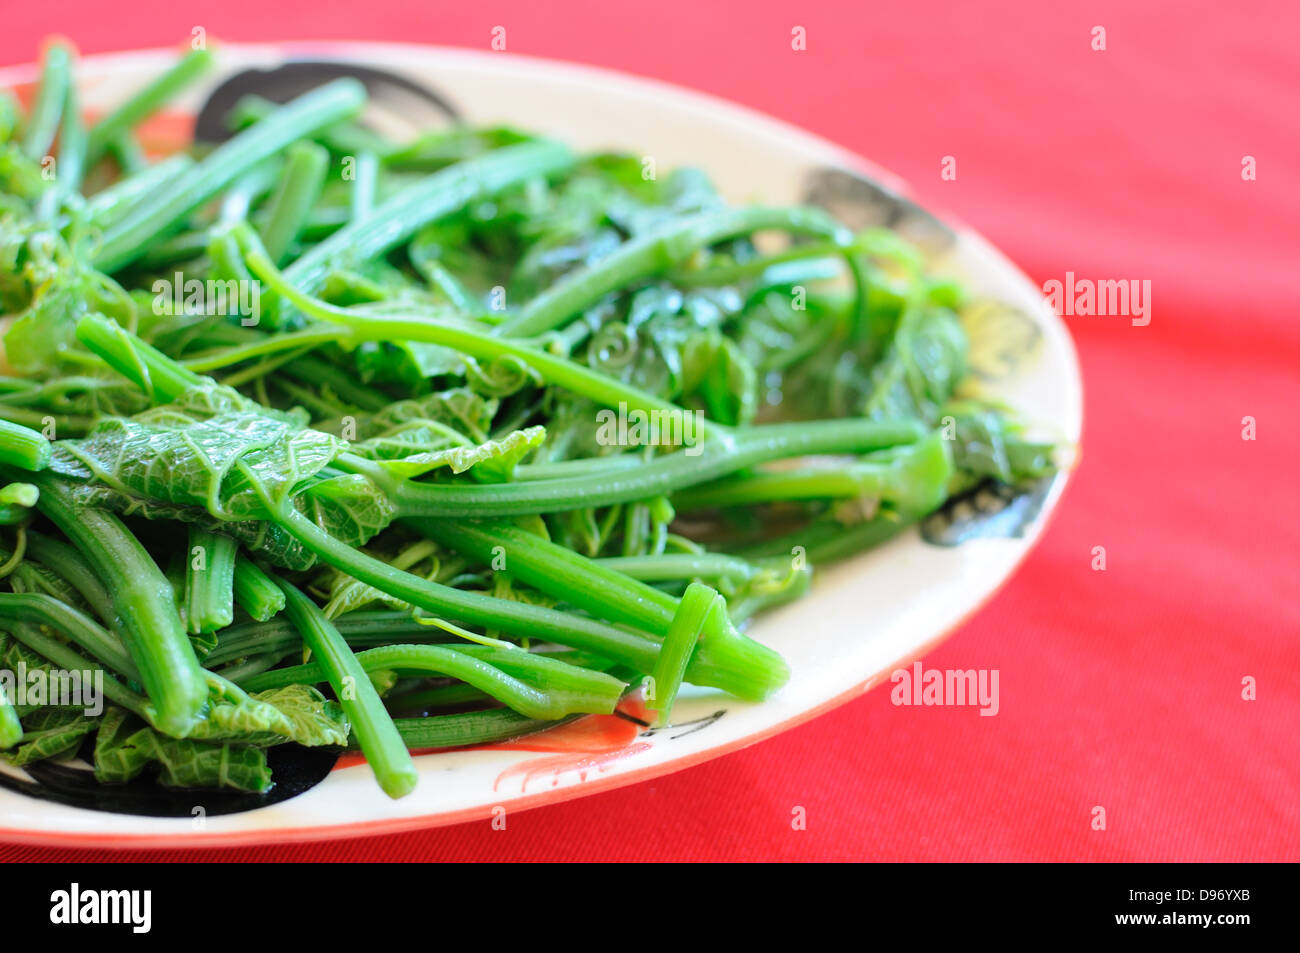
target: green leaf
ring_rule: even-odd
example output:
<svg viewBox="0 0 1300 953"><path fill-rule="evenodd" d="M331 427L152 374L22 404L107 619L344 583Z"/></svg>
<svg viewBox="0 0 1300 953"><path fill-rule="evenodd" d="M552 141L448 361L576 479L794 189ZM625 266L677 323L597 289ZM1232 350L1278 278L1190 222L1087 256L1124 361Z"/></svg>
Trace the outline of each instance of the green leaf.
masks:
<svg viewBox="0 0 1300 953"><path fill-rule="evenodd" d="M12 572L8 578L11 587L15 593L33 592L46 594L85 612L88 608L80 593L75 589L61 576L42 565L26 558ZM12 554L11 550L0 543L0 562L7 561Z"/></svg>
<svg viewBox="0 0 1300 953"><path fill-rule="evenodd" d="M188 739L171 739L144 725L139 719L119 709L110 708L101 721L95 747L95 776L102 783L122 783L139 776L148 766L158 765L160 783L167 787L184 788L224 788L259 793L269 789L272 781L264 750L252 745L229 742L210 743Z"/></svg>
<svg viewBox="0 0 1300 953"><path fill-rule="evenodd" d="M101 721L94 754L97 779L104 782L124 782L139 776L146 768L156 764L160 771L159 782L168 787L223 787L256 792L270 788L271 778L263 747L290 741L307 746L345 746L351 729L340 707L309 685L291 685L249 696L229 683L216 686L207 718L190 737L179 741L162 735L119 708L109 708Z"/></svg>
<svg viewBox="0 0 1300 953"><path fill-rule="evenodd" d="M987 478L1011 485L1044 476L1054 471L1053 445L1026 440L1022 434L1022 427L1005 408L975 400L951 401L942 408L941 426L952 428L952 445L956 487L969 487Z"/></svg>
<svg viewBox="0 0 1300 953"><path fill-rule="evenodd" d="M85 737L96 728L97 720L86 716L79 710L74 709L41 707L22 717L24 732L21 744L10 751L0 754L7 762L15 766L21 766L75 752Z"/></svg>
<svg viewBox="0 0 1300 953"><path fill-rule="evenodd" d="M350 727L341 706L325 697L312 686L295 684L251 695L256 701L278 709L289 725L289 739L304 746L347 745Z"/></svg>
<svg viewBox="0 0 1300 953"><path fill-rule="evenodd" d="M225 412L200 420L171 404L128 418L114 418L101 422L86 438L58 443L59 452L80 463L85 472L63 469L134 497L202 508L219 520L262 519L267 513L267 499L273 507L290 496L333 459L344 445L329 434L295 427L293 423L259 413Z"/></svg>
<svg viewBox="0 0 1300 953"><path fill-rule="evenodd" d="M252 746L231 743L205 744L188 740L171 739L148 729L152 759L160 765L159 783L166 787L185 788L223 787L255 793L264 792L271 787L272 780L264 749Z"/></svg>
<svg viewBox="0 0 1300 953"><path fill-rule="evenodd" d="M469 388L453 388L416 398L396 402L378 413L358 421L358 437L364 440L380 436L408 422L426 422L443 425L476 441L484 440L498 408L498 401L484 397Z"/></svg>
<svg viewBox="0 0 1300 953"><path fill-rule="evenodd" d="M485 482L504 482L513 476L514 467L528 454L541 445L546 437L546 429L540 425L514 431L500 439L474 444L455 442L457 435L447 433L444 429L424 424L412 423L385 436L356 444L352 449L356 454L376 461L387 471L396 477L411 478L446 466L457 475L473 468L476 477ZM313 497L324 484L319 484L311 490ZM406 448L413 452L401 456L394 456Z"/></svg>
<svg viewBox="0 0 1300 953"><path fill-rule="evenodd" d="M437 422L422 420L411 420L394 427L380 435L359 442L350 448L353 453L371 460L381 461L400 460L418 453L430 454L452 449L472 447L475 442L458 431Z"/></svg>
<svg viewBox="0 0 1300 953"><path fill-rule="evenodd" d="M152 733L141 720L120 708L109 707L100 721L95 746L94 756L96 779L102 782L124 783L137 777L152 760L153 744L145 735Z"/></svg>
<svg viewBox="0 0 1300 953"><path fill-rule="evenodd" d="M327 479L314 484L305 492L294 499L294 505L320 527L333 536L354 546L360 546L391 524L397 513L396 507L386 494L363 476L350 474Z"/></svg>
<svg viewBox="0 0 1300 953"><path fill-rule="evenodd" d="M693 335L682 350L682 389L685 395L699 395L710 419L728 425L745 425L753 422L757 409L757 372L735 342L716 331Z"/></svg>
<svg viewBox="0 0 1300 953"><path fill-rule="evenodd" d="M245 549L259 553L276 566L294 570L306 570L315 565L315 556L276 524L260 520L228 522L215 519L203 508L152 500L141 499L104 486L83 485L75 492L79 505L91 508L100 508L152 521L194 523L210 530L226 533L237 539ZM295 499L295 507L304 508L299 500Z"/></svg>
<svg viewBox="0 0 1300 953"><path fill-rule="evenodd" d="M104 419L86 438L57 442L52 469L81 483L80 502L147 518L193 522L231 534L250 550L261 552L278 565L302 570L314 564L314 557L268 518L288 499L318 520L318 525L356 543L367 540L392 520L392 507L380 492L351 478L321 479L319 474L347 444L329 434L307 428L301 415L264 410L230 389L213 385L191 388L176 401L128 418ZM324 488L310 501L299 497L308 487Z"/></svg>
<svg viewBox="0 0 1300 953"><path fill-rule="evenodd" d="M7 362L25 374L46 377L59 367L64 352L73 346L75 321L90 311L102 311L126 323L133 323L136 308L129 295L111 279L89 266L77 248L86 231L83 223L75 220L62 233L45 222L34 220L30 206L7 212L0 202L0 313L16 314L3 339ZM23 166L6 150L0 150L0 194L13 195L28 191ZM46 185L38 171L37 175L42 192Z"/></svg>
<svg viewBox="0 0 1300 953"><path fill-rule="evenodd" d="M394 609L411 610L410 604L342 572L331 569L328 574L329 598L323 610L327 618L332 619L380 601ZM436 581L442 566L437 545L428 540L418 540L395 554L374 554L397 569L415 574L430 581Z"/></svg>
<svg viewBox="0 0 1300 953"><path fill-rule="evenodd" d="M955 315L946 309L928 308L922 310L914 309L905 312L889 349L870 374L869 388L861 405L861 413L874 419L919 418L931 424L935 422L939 408L952 394L958 382L966 373L967 338Z"/></svg>
<svg viewBox="0 0 1300 953"><path fill-rule="evenodd" d="M383 698L393 689L399 680L398 672L388 669L379 669L367 673L368 676L378 695Z"/></svg>
<svg viewBox="0 0 1300 953"><path fill-rule="evenodd" d="M953 416L954 439L952 444L955 469L974 478L990 477L1009 483L1012 477L1005 441L1005 422L994 410L970 403L945 406L946 415Z"/></svg>
<svg viewBox="0 0 1300 953"><path fill-rule="evenodd" d="M29 388L5 396L5 403L11 406L20 406L38 415L50 415L57 419L72 416L92 418L103 416L129 416L147 408L148 400L137 387L120 379L112 380L81 374L65 375L36 382ZM58 420L59 436L69 437L78 435L64 421Z"/></svg>
<svg viewBox="0 0 1300 953"><path fill-rule="evenodd" d="M5 633L0 633L0 668L16 674L24 670L28 673L39 671L49 675L53 668L48 661ZM24 726L45 727L46 721L27 722L27 716L43 719L52 711L58 711L43 705L29 704L19 705L15 704L14 708L24 720Z"/></svg>
<svg viewBox="0 0 1300 953"><path fill-rule="evenodd" d="M326 699L312 686L293 685L253 695L248 695L230 682L213 685L213 698L206 717L189 736L190 741L231 741L266 746L292 741L308 746L346 744L349 726L340 706Z"/></svg>
<svg viewBox="0 0 1300 953"><path fill-rule="evenodd" d="M341 572L333 572L330 597L323 610L327 618L332 620L351 612L356 611L377 602L381 602L395 609L404 610L412 609L410 604Z"/></svg>
<svg viewBox="0 0 1300 953"><path fill-rule="evenodd" d="M4 194L30 202L38 198L47 189L48 183L43 179L40 165L25 155L16 143L7 143L0 150L0 189Z"/></svg>
<svg viewBox="0 0 1300 953"><path fill-rule="evenodd" d="M461 355L453 349L429 343L409 342L366 342L355 350L356 367L363 383L396 384L408 390L417 388L430 378L462 374L464 365Z"/></svg>

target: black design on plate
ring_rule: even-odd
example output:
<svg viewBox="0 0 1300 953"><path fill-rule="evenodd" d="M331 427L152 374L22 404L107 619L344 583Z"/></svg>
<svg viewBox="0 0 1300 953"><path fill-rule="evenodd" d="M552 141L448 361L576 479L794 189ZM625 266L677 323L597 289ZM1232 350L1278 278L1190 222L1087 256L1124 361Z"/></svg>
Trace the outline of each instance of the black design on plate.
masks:
<svg viewBox="0 0 1300 953"><path fill-rule="evenodd" d="M920 522L920 534L925 541L934 545L952 547L977 538L1017 538L1023 536L1026 528L1035 522L1059 474L1017 485L1009 485L990 480L950 500L943 507Z"/></svg>
<svg viewBox="0 0 1300 953"><path fill-rule="evenodd" d="M872 227L887 227L896 231L928 253L936 254L950 247L956 240L955 232L935 216L911 200L864 176L840 168L826 167L814 170L808 175L804 190L804 202L824 209L839 221L856 231Z"/></svg>
<svg viewBox="0 0 1300 953"><path fill-rule="evenodd" d="M619 719L624 720L644 728L650 726L651 722L641 718L632 715L620 709L616 708L612 714Z"/></svg>
<svg viewBox="0 0 1300 953"><path fill-rule="evenodd" d="M354 77L365 85L369 96L367 111L373 119L384 119L386 127L398 123L412 134L428 131L460 117L458 111L443 95L401 75L377 68L346 62L298 60L268 69L247 69L228 77L211 94L196 118L195 136L197 140L213 143L224 141L234 134L225 121L229 111L245 96L254 95L279 103L285 103L314 88L341 77Z"/></svg>
<svg viewBox="0 0 1300 953"><path fill-rule="evenodd" d="M642 733L641 737L649 737L661 732L674 731L684 728L689 729L669 736L671 741L707 728L718 721L726 714L726 709L718 710L707 716L687 722L670 724L662 727L652 728Z"/></svg>
<svg viewBox="0 0 1300 953"><path fill-rule="evenodd" d="M162 787L153 777L143 776L125 784L103 784L96 781L91 768L55 761L38 762L22 767L29 781L0 770L0 787L33 797L69 806L112 813L158 817L191 817L198 806L206 816L242 813L291 799L313 788L327 777L344 749L337 747L308 748L287 742L267 750L267 759L275 784L264 794L202 789L179 790Z"/></svg>

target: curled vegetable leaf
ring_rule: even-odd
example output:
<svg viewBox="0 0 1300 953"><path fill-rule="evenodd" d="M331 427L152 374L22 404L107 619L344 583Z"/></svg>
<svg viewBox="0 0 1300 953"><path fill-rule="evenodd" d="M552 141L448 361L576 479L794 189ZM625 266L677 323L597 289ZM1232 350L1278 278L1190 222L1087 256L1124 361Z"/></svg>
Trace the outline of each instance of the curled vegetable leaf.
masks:
<svg viewBox="0 0 1300 953"><path fill-rule="evenodd" d="M477 441L484 440L498 408L498 401L484 397L469 388L455 388L429 394L422 397L394 402L382 411L357 421L357 437L363 440L380 436L409 422L428 422L441 425Z"/></svg>
<svg viewBox="0 0 1300 953"><path fill-rule="evenodd" d="M381 467L394 476L411 478L445 466L457 475L473 469L474 475L485 482L504 482L512 477L514 468L524 457L542 444L546 436L546 429L540 425L514 431L502 438L475 444L453 442L454 438L430 426L413 423L384 437L357 444L353 449L358 455L378 461ZM417 452L395 457L390 455L405 446Z"/></svg>

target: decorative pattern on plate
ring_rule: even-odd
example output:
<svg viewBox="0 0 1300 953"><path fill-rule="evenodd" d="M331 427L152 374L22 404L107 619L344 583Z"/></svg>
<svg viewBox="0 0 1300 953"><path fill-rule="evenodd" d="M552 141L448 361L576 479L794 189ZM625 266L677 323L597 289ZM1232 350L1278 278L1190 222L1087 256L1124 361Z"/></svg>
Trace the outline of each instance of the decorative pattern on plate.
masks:
<svg viewBox="0 0 1300 953"><path fill-rule="evenodd" d="M880 225L894 229L929 254L937 254L951 247L956 242L956 235L952 228L909 199L864 176L840 168L826 167L811 171L807 176L803 201L822 208L855 231Z"/></svg>
<svg viewBox="0 0 1300 953"><path fill-rule="evenodd" d="M973 374L983 381L994 381L1009 377L1033 360L1042 346L1043 332L1032 317L1016 306L994 299L976 299L965 305L959 317L970 341L969 366Z"/></svg>
<svg viewBox="0 0 1300 953"><path fill-rule="evenodd" d="M974 489L950 500L940 509L922 521L919 532L923 540L934 545L952 547L977 538L1018 538L1023 536L1027 527L1034 523L1050 494L1053 483L1061 474L1030 483L1012 486L994 481L987 481Z"/></svg>
<svg viewBox="0 0 1300 953"><path fill-rule="evenodd" d="M685 722L670 724L666 726L651 728L643 733L641 737L651 737L660 733L674 732L668 736L671 741L692 734L710 727L726 715L726 709L720 709L704 717Z"/></svg>
<svg viewBox="0 0 1300 953"><path fill-rule="evenodd" d="M106 785L96 781L91 766L83 761L66 762L46 761L28 764L23 769L30 781L0 770L0 787L35 798L69 806L110 813L157 817L192 817L200 807L204 816L233 814L257 809L288 800L313 788L328 776L343 749L336 747L308 748L288 743L267 749L267 762L274 779L273 788L263 794L216 790L174 790L160 786L153 777L143 776L124 784Z"/></svg>
<svg viewBox="0 0 1300 953"><path fill-rule="evenodd" d="M590 772L602 772L612 763L650 749L651 744L639 742L609 751L581 752L553 755L521 762L502 771L493 784L492 791L498 792L503 782L515 777L521 778L519 793L526 793L531 780L549 775L551 788L558 786L562 775L576 771L580 782L585 782Z"/></svg>
<svg viewBox="0 0 1300 953"><path fill-rule="evenodd" d="M369 99L367 110L376 118L398 122L412 133L425 132L461 117L456 107L440 94L399 74L355 63L301 60L288 62L270 69L248 69L232 74L211 93L195 120L195 138L208 142L219 142L229 138L234 132L225 121L229 112L244 96L255 95L277 103L288 102L307 91L337 78L354 77L366 86Z"/></svg>

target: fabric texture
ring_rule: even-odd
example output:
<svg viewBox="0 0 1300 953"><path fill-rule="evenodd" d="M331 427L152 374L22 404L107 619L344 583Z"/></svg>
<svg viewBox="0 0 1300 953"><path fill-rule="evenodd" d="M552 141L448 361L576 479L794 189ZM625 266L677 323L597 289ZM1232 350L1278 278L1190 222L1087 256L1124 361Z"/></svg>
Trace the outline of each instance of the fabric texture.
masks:
<svg viewBox="0 0 1300 953"><path fill-rule="evenodd" d="M498 2L479 4L228 0L201 13L172 2L137 0L125 8L72 0L6 9L0 62L32 61L45 34L63 32L86 53L181 43L196 25L225 40L377 39L489 48L493 26L505 26L509 51L609 66L711 92L780 117L849 147L909 180L918 200L973 225L1039 282L1077 278L1150 280L1150 324L1136 327L1127 317L1066 317L1081 357L1087 399L1082 461L1047 533L1007 587L924 661L928 667L999 669L1001 712L981 718L973 708L893 707L886 686L774 739L662 779L512 816L505 832L483 823L357 840L196 852L93 852L0 846L0 861L69 860L914 860L1300 860L1300 508L1293 482L1300 455L1300 322L1296 319L1300 208L1300 8L1284 2L1234 4L1230 12L1210 3L829 4ZM806 51L791 50L793 27L806 29ZM1093 830L1094 807L1106 808L1106 830ZM956 179L941 177L944 157L956 159ZM1257 699L1242 699L1244 678L1255 679ZM1096 546L1106 547L1106 570L1093 569ZM795 807L805 808L806 830L791 825ZM1254 418L1255 440L1242 439L1245 417Z"/></svg>

